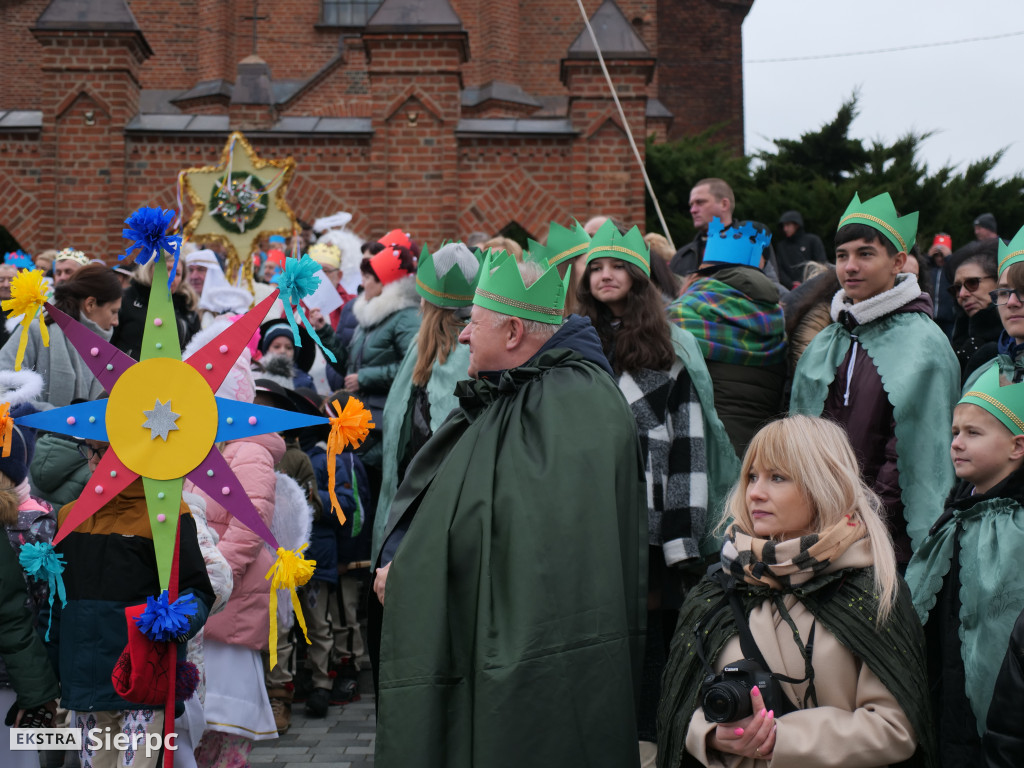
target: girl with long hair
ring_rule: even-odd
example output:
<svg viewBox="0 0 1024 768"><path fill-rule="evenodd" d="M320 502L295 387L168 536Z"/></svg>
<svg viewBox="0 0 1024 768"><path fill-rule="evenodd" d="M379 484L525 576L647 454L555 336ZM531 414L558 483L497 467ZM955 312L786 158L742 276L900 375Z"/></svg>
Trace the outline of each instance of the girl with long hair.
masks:
<svg viewBox="0 0 1024 768"><path fill-rule="evenodd" d="M696 583L705 569L704 557L718 549L708 523L710 506L734 482L739 463L715 412L710 378L694 339L687 331L669 326L661 292L650 279L650 251L636 227L623 236L610 220L593 236L577 291L577 311L593 323L622 390L634 414L644 450L648 497L649 561L648 628L638 727L641 742L657 742L655 719L660 681L677 612L687 588Z"/></svg>
<svg viewBox="0 0 1024 768"><path fill-rule="evenodd" d="M858 462L843 429L828 420L795 415L767 425L756 434L746 451L737 485L728 500L722 524L726 526L720 569L712 569L690 593L682 608L663 684L665 693L659 709L660 767L728 765L733 768L793 765L809 768L832 766L933 766L937 757L930 714L923 633L905 584L900 579L880 500L861 480ZM759 680L730 699L723 696L732 681Z"/></svg>

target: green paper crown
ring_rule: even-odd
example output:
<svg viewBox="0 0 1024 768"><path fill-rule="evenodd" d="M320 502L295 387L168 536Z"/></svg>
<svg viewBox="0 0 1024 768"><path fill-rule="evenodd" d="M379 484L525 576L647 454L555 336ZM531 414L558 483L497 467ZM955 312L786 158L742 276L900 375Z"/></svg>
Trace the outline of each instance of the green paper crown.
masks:
<svg viewBox="0 0 1024 768"><path fill-rule="evenodd" d="M1000 238L998 242L998 274L1001 275L1010 265L1024 261L1024 228L1022 228L1009 243L1004 243Z"/></svg>
<svg viewBox="0 0 1024 768"><path fill-rule="evenodd" d="M418 261L416 276L416 290L425 300L437 306L455 308L469 306L473 303L474 290L480 275L479 269L473 281L467 280L457 262L453 262L444 275L439 275L433 256L423 245ZM474 253L479 262L479 250Z"/></svg>
<svg viewBox="0 0 1024 768"><path fill-rule="evenodd" d="M1024 383L1001 385L999 365L994 362L977 380L971 390L966 393L957 404L968 403L976 405L989 412L1008 428L1013 435L1024 434Z"/></svg>
<svg viewBox="0 0 1024 768"><path fill-rule="evenodd" d="M841 229L848 224L859 223L872 227L884 235L901 253L909 253L915 242L919 215L917 211L899 217L889 193L883 193L862 203L856 192L851 202L841 218L837 229Z"/></svg>
<svg viewBox="0 0 1024 768"><path fill-rule="evenodd" d="M574 226L571 230L555 222L550 222L546 246L529 239L527 245L527 251L532 254L535 260L542 260L546 266L555 266L569 260L586 253L591 243L591 238L579 223L574 220Z"/></svg>
<svg viewBox="0 0 1024 768"><path fill-rule="evenodd" d="M641 269L645 275L650 276L650 255L649 248L636 225L624 235L620 234L618 228L608 219L593 236L587 255L587 264L595 259L605 257L616 258L633 264Z"/></svg>
<svg viewBox="0 0 1024 768"><path fill-rule="evenodd" d="M556 267L548 267L538 280L528 287L524 284L517 261L505 251L490 254L480 270L480 276L473 301L475 305L500 313L549 324L561 324L565 299L569 283L570 273L564 279L560 278Z"/></svg>

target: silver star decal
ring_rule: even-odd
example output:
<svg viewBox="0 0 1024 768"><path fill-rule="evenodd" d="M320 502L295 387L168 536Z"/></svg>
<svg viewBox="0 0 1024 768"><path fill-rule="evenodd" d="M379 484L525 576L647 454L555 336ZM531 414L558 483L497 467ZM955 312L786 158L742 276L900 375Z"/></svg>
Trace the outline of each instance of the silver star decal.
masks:
<svg viewBox="0 0 1024 768"><path fill-rule="evenodd" d="M169 431L175 431L180 429L175 423L180 414L170 411L171 402L162 403L157 399L153 410L143 410L143 414L148 418L142 426L151 430L151 440L159 436L166 442L168 438Z"/></svg>

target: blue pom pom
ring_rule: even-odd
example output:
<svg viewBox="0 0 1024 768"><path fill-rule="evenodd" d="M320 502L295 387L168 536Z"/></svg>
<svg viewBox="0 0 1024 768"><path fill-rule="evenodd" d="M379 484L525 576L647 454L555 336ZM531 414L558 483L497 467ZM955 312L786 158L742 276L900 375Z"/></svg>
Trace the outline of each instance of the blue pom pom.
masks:
<svg viewBox="0 0 1024 768"><path fill-rule="evenodd" d="M169 272L168 289L173 281L177 268L181 245L181 236L165 235L175 216L171 209L149 208L137 209L124 223L128 226L122 230L123 237L132 241L132 245L127 249L125 254L118 255L118 260L129 259L138 259L139 263L145 264L160 255L161 248L174 255L174 263ZM140 251L133 255L136 250Z"/></svg>
<svg viewBox="0 0 1024 768"><path fill-rule="evenodd" d="M169 594L165 589L158 598L148 597L146 609L135 620L140 631L150 639L157 642L166 642L171 641L188 632L190 628L189 616L195 615L197 608L194 595L190 594L183 595L173 602L169 602Z"/></svg>
<svg viewBox="0 0 1024 768"><path fill-rule="evenodd" d="M307 254L303 254L301 259L287 258L284 271L275 278L283 300L287 303L290 309L285 315L293 335L295 346L302 346L301 337L292 312L297 310L312 339L320 348L328 360L336 363L336 358L330 350L324 346L299 305L303 299L313 294L321 284L321 278L316 274L322 267Z"/></svg>

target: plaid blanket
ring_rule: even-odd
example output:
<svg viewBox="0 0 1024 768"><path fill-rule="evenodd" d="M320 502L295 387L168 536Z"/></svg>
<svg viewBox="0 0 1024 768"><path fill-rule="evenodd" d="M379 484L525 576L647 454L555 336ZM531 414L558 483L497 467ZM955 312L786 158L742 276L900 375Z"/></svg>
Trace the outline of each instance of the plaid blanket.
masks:
<svg viewBox="0 0 1024 768"><path fill-rule="evenodd" d="M785 360L786 343L783 313L780 304L756 302L740 291L724 282L711 278L696 280L689 290L667 308L670 321L693 333L706 360L756 367L775 364Z"/></svg>

